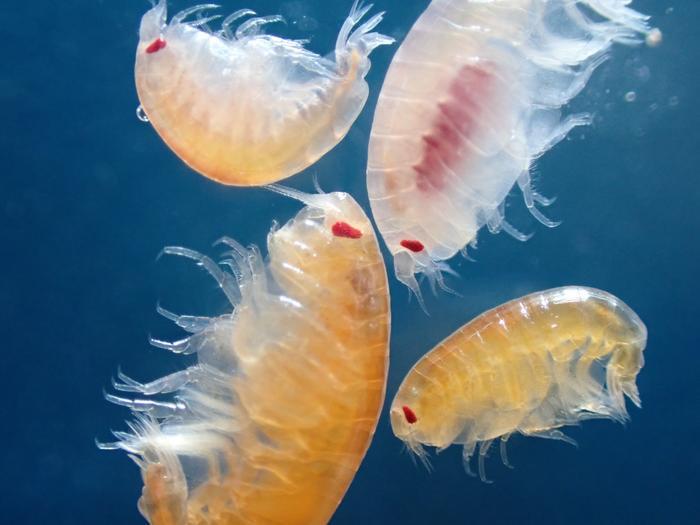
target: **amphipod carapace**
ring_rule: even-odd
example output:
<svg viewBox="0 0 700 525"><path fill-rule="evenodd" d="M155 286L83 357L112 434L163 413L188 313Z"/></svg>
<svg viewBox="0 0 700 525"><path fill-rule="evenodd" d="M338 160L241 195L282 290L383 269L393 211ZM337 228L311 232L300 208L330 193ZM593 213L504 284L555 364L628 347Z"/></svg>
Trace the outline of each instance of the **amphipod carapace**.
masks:
<svg viewBox="0 0 700 525"><path fill-rule="evenodd" d="M217 16L189 19L193 14L217 7L209 4L196 6L176 14L168 23L166 19L166 0L161 0L142 17L135 69L136 86L143 111L161 137L184 162L202 175L225 184L241 186L264 185L290 176L313 164L344 137L362 109L368 96L368 86L364 79L370 67L369 54L379 45L391 43L392 39L372 31L381 21L383 13L376 14L356 28L371 7L354 4L338 35L334 57L324 58L305 49L302 43L262 33L266 24L283 21L280 15L243 19L256 14L248 9L238 10L223 20L221 31L211 32L204 28Z"/></svg>
<svg viewBox="0 0 700 525"><path fill-rule="evenodd" d="M448 337L420 359L404 379L391 405L391 422L394 434L421 458L426 459L425 445L443 449L453 444L461 445L466 469L478 446L478 462L481 478L485 480L484 458L494 440L500 439L503 462L507 464L505 442L514 433L573 442L558 429L590 418L607 418L622 422L628 418L624 396L640 406L636 378L644 363L643 354L647 339L646 327L634 311L620 300L607 292L584 287L570 286L536 293L508 302L479 316Z"/></svg>
<svg viewBox="0 0 700 525"><path fill-rule="evenodd" d="M650 32L646 17L629 8L627 0L489 0L471 1L433 0L411 29L392 60L377 102L369 144L367 187L375 222L393 257L397 277L420 296L416 275L421 273L442 286L441 272L447 270L446 261L476 242L477 233L484 224L493 232L506 231L521 241L528 238L504 220L505 198L517 183L527 207L536 219L548 226L556 225L537 208L552 202L533 190L529 174L534 161L567 135L572 128L589 123L590 115L571 115L561 118L562 108L584 88L590 76L606 57L613 43L640 43Z"/></svg>
<svg viewBox="0 0 700 525"><path fill-rule="evenodd" d="M192 259L214 277L232 305L232 311L215 318L177 315L160 308L161 313L192 334L176 342L153 340L153 344L183 354L197 353L197 363L182 371L148 383L140 383L120 373L114 388L141 396L107 395L109 400L133 409L135 416L128 432L116 432L117 442L100 446L127 450L142 469L144 485L138 508L152 525L211 524L326 525L346 491L371 441L383 401L387 374L390 315L386 271L371 224L358 204L346 193L316 195L298 195L308 203L290 222L268 234L269 257L265 262L257 248L244 248L228 237L220 241L228 250L220 264L195 251L179 247L166 248L164 252Z"/></svg>

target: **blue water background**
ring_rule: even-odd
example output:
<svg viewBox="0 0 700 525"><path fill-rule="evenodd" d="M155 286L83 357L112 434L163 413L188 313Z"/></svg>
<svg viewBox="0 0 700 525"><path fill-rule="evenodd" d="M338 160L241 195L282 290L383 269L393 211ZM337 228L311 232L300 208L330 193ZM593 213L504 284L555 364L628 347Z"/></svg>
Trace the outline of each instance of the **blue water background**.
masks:
<svg viewBox="0 0 700 525"><path fill-rule="evenodd" d="M191 172L169 151L150 126L136 119L137 98L133 84L133 59L139 21L146 1L1 2L0 11L3 65L0 75L0 310L2 402L0 406L0 524L140 524L135 502L142 488L138 470L123 453L97 451L94 439L109 440L109 429L122 429L126 410L105 403L102 396L118 366L143 381L180 368L185 360L148 347L147 334L175 338L179 333L153 312L157 301L177 311L214 314L224 308L224 299L203 273L183 261L155 258L164 245L176 244L214 253L211 243L225 233L245 243L263 243L272 220L287 221L299 208L299 204L260 189L224 188ZM632 306L649 326L646 366L638 378L644 409L631 408L631 421L627 426L596 420L568 430L581 446L514 436L509 447L514 470L503 468L495 452L486 464L493 485L465 476L456 447L433 458L434 473L415 466L392 435L385 410L369 453L333 520L333 525L507 523L615 524L698 523L700 475L699 337L700 183L699 125L700 4L694 0L663 1L637 0L635 6L652 15L666 36L661 48L616 49L574 106L596 111L596 125L574 134L536 163L538 189L559 199L547 212L564 224L549 231L525 213L519 195L509 199L508 217L523 230L536 233L527 244L482 232L474 263L455 258L454 267L463 277L451 283L464 297L428 298L429 318L392 278L393 330L387 404L414 361L446 335L489 307L529 292L571 283L608 289ZM346 139L312 168L288 181L289 185L311 191L314 172L326 190L348 190L367 207L364 170L372 110L394 47L374 53L369 103ZM351 1L248 1L262 15L281 11L297 23L281 29L288 36L312 38L311 47L319 53L329 51ZM401 39L428 1L377 0L388 13L381 30ZM223 0L227 12L244 6L240 2ZM623 100L629 90L637 93L634 103ZM173 9L189 5L179 0Z"/></svg>

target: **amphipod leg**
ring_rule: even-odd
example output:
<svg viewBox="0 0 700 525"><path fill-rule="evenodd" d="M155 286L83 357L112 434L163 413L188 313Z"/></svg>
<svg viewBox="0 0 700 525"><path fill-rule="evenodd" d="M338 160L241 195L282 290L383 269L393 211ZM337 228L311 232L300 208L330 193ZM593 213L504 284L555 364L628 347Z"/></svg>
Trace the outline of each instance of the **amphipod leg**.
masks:
<svg viewBox="0 0 700 525"><path fill-rule="evenodd" d="M516 228L504 219L501 225L503 231L518 241L525 242L529 240L535 233L526 234L522 232Z"/></svg>
<svg viewBox="0 0 700 525"><path fill-rule="evenodd" d="M514 469L513 465L509 461L507 450L507 442L511 434L507 434L500 437L500 445L499 449L502 462L507 468Z"/></svg>
<svg viewBox="0 0 700 525"><path fill-rule="evenodd" d="M197 333L201 332L208 327L212 320L211 318L202 316L178 315L158 305L157 305L156 310L158 314L173 322L178 326L190 333Z"/></svg>
<svg viewBox="0 0 700 525"><path fill-rule="evenodd" d="M170 351L174 353L188 355L196 352L198 350L192 344L192 337L197 337L196 336L187 337L173 342L157 339L149 335L149 342L152 346Z"/></svg>
<svg viewBox="0 0 700 525"><path fill-rule="evenodd" d="M170 23L172 25L183 23L184 19L193 14L201 12L205 10L219 8L220 6L216 4L203 4L194 6L181 11L173 16Z"/></svg>
<svg viewBox="0 0 700 525"><path fill-rule="evenodd" d="M158 419L176 415L183 412L187 409L185 404L181 401L167 402L144 399L132 399L124 398L107 393L105 393L105 399L110 402L130 409L135 412L144 412Z"/></svg>
<svg viewBox="0 0 700 525"><path fill-rule="evenodd" d="M508 222L505 219L505 200L499 206L497 210L487 219L486 224L489 231L493 234L498 234L503 231L515 239L521 242L525 242L531 238L533 234L526 234L520 231Z"/></svg>
<svg viewBox="0 0 700 525"><path fill-rule="evenodd" d="M533 200L537 203L545 207L552 205L557 199L557 197L553 197L549 198L544 196L535 190L531 188L531 192L533 197Z"/></svg>
<svg viewBox="0 0 700 525"><path fill-rule="evenodd" d="M476 477L476 475L472 469L470 463L476 447L476 443L472 443L469 445L464 445L462 453L463 465L466 474L472 477Z"/></svg>
<svg viewBox="0 0 700 525"><path fill-rule="evenodd" d="M233 306L236 306L240 300L240 294L237 281L231 275L223 271L213 260L206 256L193 250L181 247L167 247L162 250L163 254L176 255L194 260L198 265L203 267L216 281Z"/></svg>
<svg viewBox="0 0 700 525"><path fill-rule="evenodd" d="M470 244L463 246L460 250L460 254L461 254L463 258L471 262L476 262L476 260L469 254L468 249L468 248L473 246Z"/></svg>
<svg viewBox="0 0 700 525"><path fill-rule="evenodd" d="M195 21L187 23L188 26L195 28L202 26L203 26L214 20L218 19L222 17L222 15L214 15L207 17L203 18L199 18Z"/></svg>
<svg viewBox="0 0 700 525"><path fill-rule="evenodd" d="M231 25L237 20L246 16L255 16L256 12L250 9L239 9L226 17L222 22L222 29L218 34L223 35L230 40L232 40L235 38L235 34L231 29Z"/></svg>
<svg viewBox="0 0 700 525"><path fill-rule="evenodd" d="M533 192L531 185L529 173L524 171L518 178L518 185L521 190L527 208L534 218L547 227L552 228L561 224L561 221L554 221L548 218L536 207Z"/></svg>
<svg viewBox="0 0 700 525"><path fill-rule="evenodd" d="M559 430L553 429L538 432L526 433L527 436L537 437L546 439L559 440L578 448L578 444L577 441L569 437Z"/></svg>
<svg viewBox="0 0 700 525"><path fill-rule="evenodd" d="M222 330L229 329L228 321L231 320L224 317L219 317L216 324L210 324L204 331L196 333L188 337L172 342L162 340L149 336L149 342L152 346L170 351L174 353L187 355L196 353L203 349L207 349L212 340L217 337L217 331Z"/></svg>
<svg viewBox="0 0 700 525"><path fill-rule="evenodd" d="M246 37L254 36L260 33L263 25L280 22L286 24L286 20L280 15L270 15L272 16L261 17L250 19L240 25L235 32L235 39L242 39Z"/></svg>
<svg viewBox="0 0 700 525"><path fill-rule="evenodd" d="M117 375L120 382L113 380L113 387L117 390L125 392L135 392L147 395L163 394L173 392L192 382L196 382L199 377L204 375L202 369L196 366L171 374L148 383L141 383L131 378L119 370Z"/></svg>
<svg viewBox="0 0 700 525"><path fill-rule="evenodd" d="M252 10L248 9L239 9L226 17L222 22L222 30L217 34L223 35L230 40L232 40L235 38L235 34L231 29L231 25L237 20L243 17L248 16L255 16L256 12Z"/></svg>
<svg viewBox="0 0 700 525"><path fill-rule="evenodd" d="M491 234L496 234L500 233L502 229L503 217L502 211L500 209L496 210L487 218L486 223L488 229Z"/></svg>
<svg viewBox="0 0 700 525"><path fill-rule="evenodd" d="M487 478L485 472L485 458L487 457L489 449L493 443L493 439L480 442L479 441L478 461L478 466L479 476L482 482L487 483L492 483L492 481Z"/></svg>
<svg viewBox="0 0 700 525"><path fill-rule="evenodd" d="M499 206L499 212L502 218L500 226L503 231L518 241L525 242L531 238L534 233L526 234L517 229L512 225L505 219L505 199Z"/></svg>

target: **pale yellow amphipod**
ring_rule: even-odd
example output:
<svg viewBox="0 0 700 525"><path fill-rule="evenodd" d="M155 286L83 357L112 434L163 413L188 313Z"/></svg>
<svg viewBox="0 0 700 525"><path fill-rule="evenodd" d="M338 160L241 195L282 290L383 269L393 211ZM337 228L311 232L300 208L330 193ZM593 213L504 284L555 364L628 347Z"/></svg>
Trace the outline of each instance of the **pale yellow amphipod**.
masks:
<svg viewBox="0 0 700 525"><path fill-rule="evenodd" d="M592 418L608 418L621 421L627 418L624 396L641 406L635 379L642 366L647 334L645 326L636 314L619 299L603 291L571 286L532 294L506 303L477 317L450 336L422 358L412 369L402 383L391 407L391 422L394 433L413 451L424 457L423 444L444 449L452 444L462 445L465 467L479 445L479 473L484 480L484 458L493 440L500 438L505 463L505 442L512 433L571 441L558 428Z"/></svg>
<svg viewBox="0 0 700 525"><path fill-rule="evenodd" d="M116 432L118 441L101 447L125 449L143 469L144 489L138 507L152 525L252 525L326 525L348 487L371 441L384 397L387 369L390 316L386 271L371 224L357 203L348 194L300 195L308 204L294 219L268 236L269 260L265 263L256 248L246 250L229 238L221 241L232 249L220 264L192 250L169 247L165 252L192 258L214 277L233 305L233 312L214 318L182 316L160 311L193 335L174 343L154 341L155 345L180 353L197 353L198 363L178 373L144 384L120 374L116 389L143 395L172 394L168 400L137 399L108 395L109 400L129 407L137 414L129 432Z"/></svg>
<svg viewBox="0 0 700 525"><path fill-rule="evenodd" d="M362 25L354 28L372 7L355 4L338 34L334 58L323 58L305 49L301 43L261 33L264 24L283 21L280 15L249 19L233 30L230 24L255 13L247 9L238 10L224 20L220 31L211 34L201 28L215 17L185 21L186 17L217 6L209 4L196 6L177 14L166 24L166 0L161 1L142 18L135 68L136 85L143 111L162 138L185 163L205 176L225 184L243 186L263 185L288 177L311 165L332 148L344 137L362 109L368 96L368 87L364 79L370 67L369 54L379 45L391 43L392 39L371 31L380 23L383 13L375 15Z"/></svg>

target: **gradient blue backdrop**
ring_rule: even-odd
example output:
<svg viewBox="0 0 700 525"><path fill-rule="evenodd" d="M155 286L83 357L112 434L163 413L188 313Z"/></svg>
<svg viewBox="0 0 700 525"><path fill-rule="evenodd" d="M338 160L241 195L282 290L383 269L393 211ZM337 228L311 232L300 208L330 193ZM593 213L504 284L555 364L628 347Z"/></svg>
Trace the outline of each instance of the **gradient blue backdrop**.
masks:
<svg viewBox="0 0 700 525"><path fill-rule="evenodd" d="M135 505L141 486L138 469L121 453L98 452L93 439L108 439L110 428L121 428L127 411L107 404L101 397L118 365L137 378L148 379L183 366L181 361L147 346L147 334L173 338L178 332L154 314L156 301L180 311L217 313L225 300L201 272L181 261L155 258L163 244L178 244L206 251L217 237L227 233L246 243L263 243L272 219L287 220L299 209L298 204L261 190L225 188L192 173L165 146L149 125L137 120L132 68L139 20L148 5L145 1L1 2L0 11L3 65L0 71L0 314L2 393L0 408L0 524L141 524ZM384 413L369 454L332 522L336 525L507 523L617 524L698 523L700 464L696 450L700 434L698 382L699 348L698 261L700 256L698 112L700 2L637 0L634 5L651 14L666 36L661 48L617 49L574 106L597 111L595 126L575 133L537 163L537 179L544 194L559 196L549 215L565 222L551 231L529 218L518 198L510 198L509 215L513 223L536 236L524 245L506 236L481 235L475 262L455 261L462 279L452 283L464 296L427 300L432 316L427 318L394 280L392 355L388 399L415 360L446 335L483 310L524 293L567 284L592 285L618 294L640 314L650 328L646 365L638 380L645 409L631 409L632 421L626 426L595 420L568 432L581 443L578 450L563 444L519 437L511 439L512 472L504 468L495 455L486 466L495 483L486 485L463 474L458 449L434 457L434 474L415 467L392 435ZM365 155L373 107L394 46L376 50L369 79L372 91L369 103L344 142L311 169L288 182L297 188L310 189L313 172L326 190L348 190L366 205ZM296 23L283 30L289 36L311 38L314 51L328 51L351 0L248 0L246 5L265 15L281 11ZM381 29L401 40L428 1L376 0L389 13ZM243 6L242 2L223 0L227 12ZM623 101L628 90L637 92L636 102Z"/></svg>

